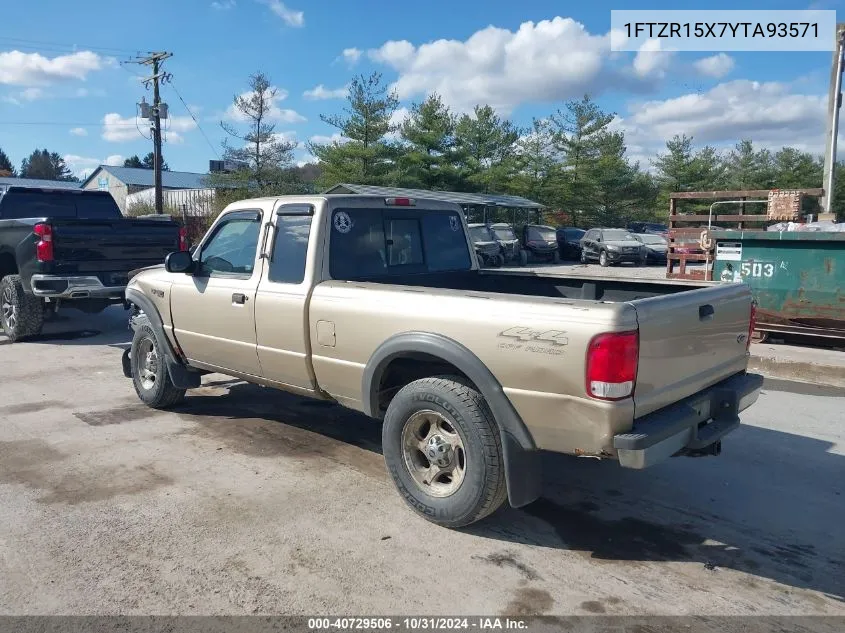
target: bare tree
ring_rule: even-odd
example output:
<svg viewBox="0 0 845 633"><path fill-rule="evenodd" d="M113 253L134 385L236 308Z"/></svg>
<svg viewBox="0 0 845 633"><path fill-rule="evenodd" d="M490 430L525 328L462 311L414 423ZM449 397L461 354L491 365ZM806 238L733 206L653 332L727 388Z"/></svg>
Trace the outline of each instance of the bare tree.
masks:
<svg viewBox="0 0 845 633"><path fill-rule="evenodd" d="M224 158L244 163L244 168L234 174L235 179L252 181L260 189L271 187L276 188L290 179L290 169L293 163L293 151L298 144L287 140L275 132L276 126L273 122L277 88L271 85L270 79L264 73L258 72L249 77L249 93L234 96L233 105L236 119L243 120L246 126L246 132L240 132L234 124L224 121L220 122L221 127L231 138L243 143L236 146L231 145L228 138L223 143Z"/></svg>

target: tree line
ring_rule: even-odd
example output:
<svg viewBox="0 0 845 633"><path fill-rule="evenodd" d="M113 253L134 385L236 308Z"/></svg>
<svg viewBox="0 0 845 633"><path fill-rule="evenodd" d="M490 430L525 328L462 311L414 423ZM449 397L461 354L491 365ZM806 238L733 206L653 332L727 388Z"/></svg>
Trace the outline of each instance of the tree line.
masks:
<svg viewBox="0 0 845 633"><path fill-rule="evenodd" d="M73 182L79 182L79 178L73 174L61 155L55 152L51 152L46 149L34 150L30 156L22 160L20 170L16 170L10 158L4 151L0 148L0 177L17 177L25 179L36 179ZM124 160L123 167L154 169L154 153L150 152L142 158L136 155ZM167 172L170 166L162 159L162 169Z"/></svg>
<svg viewBox="0 0 845 633"><path fill-rule="evenodd" d="M221 123L236 145L223 144L225 157L240 161L244 168L221 178L254 184L267 193L295 193L326 190L339 182L453 191L519 195L545 204L549 210L547 221L570 222L580 225L622 225L632 220L666 220L669 192L680 191L814 188L822 186L822 158L789 146L775 152L755 146L751 139L740 140L730 152L707 145L696 147L692 136L678 135L666 141L665 148L645 165L629 158L624 131L614 128L615 113L603 110L588 96L566 102L547 117L535 118L529 127L521 127L483 103L468 113L456 114L436 93L413 105L402 121L394 121L400 102L377 73L352 79L345 107L341 113L321 115L321 119L336 130L339 137L326 143L306 142L307 149L317 160L314 182L302 181L301 172L293 168L294 142L280 137L268 117L272 101L271 81L260 72L250 78L251 97L236 97L234 106L244 114L248 130L240 131ZM834 209L845 213L845 167L837 167L842 173L834 194Z"/></svg>

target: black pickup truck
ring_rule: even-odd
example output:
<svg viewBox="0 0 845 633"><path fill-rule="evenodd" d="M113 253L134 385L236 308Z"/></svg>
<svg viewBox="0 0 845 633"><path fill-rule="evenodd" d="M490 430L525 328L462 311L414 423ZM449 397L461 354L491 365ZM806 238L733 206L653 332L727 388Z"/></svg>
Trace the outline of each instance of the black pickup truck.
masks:
<svg viewBox="0 0 845 633"><path fill-rule="evenodd" d="M145 218L124 218L110 193L97 191L12 187L0 192L0 324L12 342L40 333L46 314L61 306L74 307L88 313L100 312L110 305L124 303L124 292L130 271L162 262L167 254L175 250L187 250L183 228L168 216L152 216Z"/></svg>

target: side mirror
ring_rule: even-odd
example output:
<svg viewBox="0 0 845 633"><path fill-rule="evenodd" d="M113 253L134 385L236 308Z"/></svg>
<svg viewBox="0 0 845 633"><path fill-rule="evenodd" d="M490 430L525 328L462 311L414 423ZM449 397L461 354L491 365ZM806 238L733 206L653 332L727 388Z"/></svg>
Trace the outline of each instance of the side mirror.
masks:
<svg viewBox="0 0 845 633"><path fill-rule="evenodd" d="M167 272L174 273L192 273L195 267L195 263L190 252L184 251L177 251L167 255L165 259L165 268Z"/></svg>

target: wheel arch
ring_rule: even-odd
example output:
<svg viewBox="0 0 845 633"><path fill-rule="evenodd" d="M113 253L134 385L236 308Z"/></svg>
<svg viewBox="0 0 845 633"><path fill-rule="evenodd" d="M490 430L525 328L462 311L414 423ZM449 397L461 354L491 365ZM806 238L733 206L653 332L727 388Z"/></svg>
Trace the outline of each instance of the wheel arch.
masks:
<svg viewBox="0 0 845 633"><path fill-rule="evenodd" d="M514 507L524 506L538 498L541 491L541 477L539 453L532 436L495 377L479 358L470 350L460 343L442 335L428 332L408 332L392 336L381 344L373 353L365 367L362 379L362 399L365 413L377 419L383 419L382 385L393 364L408 359L447 365L455 368L459 374L471 381L490 406L501 435L509 502Z"/></svg>
<svg viewBox="0 0 845 633"><path fill-rule="evenodd" d="M201 384L201 373L190 370L179 358L164 330L163 321L157 308L150 299L134 288L127 288L125 292L125 299L142 310L164 351L166 366L175 387L182 389L198 388Z"/></svg>

